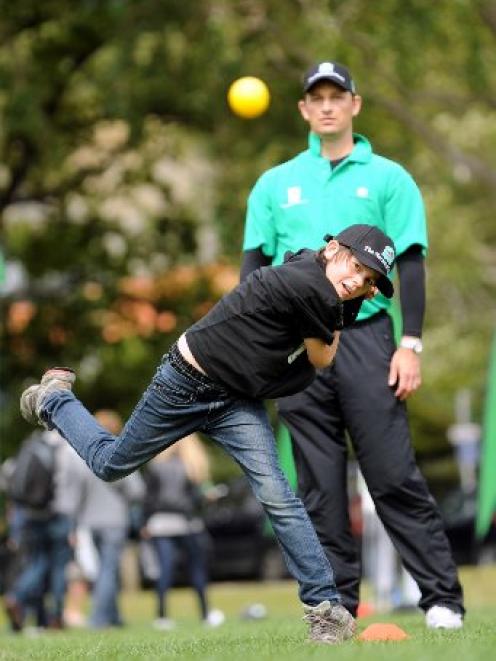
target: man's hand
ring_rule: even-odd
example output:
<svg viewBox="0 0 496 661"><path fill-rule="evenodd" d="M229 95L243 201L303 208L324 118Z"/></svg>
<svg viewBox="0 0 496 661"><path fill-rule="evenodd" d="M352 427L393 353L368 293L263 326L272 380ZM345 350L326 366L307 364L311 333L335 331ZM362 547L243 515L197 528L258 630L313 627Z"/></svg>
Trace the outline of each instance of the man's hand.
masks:
<svg viewBox="0 0 496 661"><path fill-rule="evenodd" d="M406 400L409 396L419 388L421 384L421 371L420 358L413 350L399 347L393 355L390 366L388 385L391 386L397 385L395 395L402 401Z"/></svg>

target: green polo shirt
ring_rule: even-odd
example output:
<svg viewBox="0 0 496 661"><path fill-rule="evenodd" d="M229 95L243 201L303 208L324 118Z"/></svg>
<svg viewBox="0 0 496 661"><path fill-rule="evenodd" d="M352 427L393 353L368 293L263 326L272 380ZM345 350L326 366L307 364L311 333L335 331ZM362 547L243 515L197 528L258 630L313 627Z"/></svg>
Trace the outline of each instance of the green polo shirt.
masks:
<svg viewBox="0 0 496 661"><path fill-rule="evenodd" d="M324 234L336 234L351 224L364 223L377 226L393 239L398 256L415 244L421 245L425 252L428 244L424 204L418 187L407 171L398 163L373 153L371 145L365 137L354 133L354 148L349 156L332 169L329 160L320 156L320 138L315 134L309 133L309 148L292 159L265 172L258 180L249 196L243 250L259 249L276 264L282 264L285 252L305 248L318 249L322 247ZM362 305L358 320L365 319L380 311L388 308L392 301L381 295Z"/></svg>

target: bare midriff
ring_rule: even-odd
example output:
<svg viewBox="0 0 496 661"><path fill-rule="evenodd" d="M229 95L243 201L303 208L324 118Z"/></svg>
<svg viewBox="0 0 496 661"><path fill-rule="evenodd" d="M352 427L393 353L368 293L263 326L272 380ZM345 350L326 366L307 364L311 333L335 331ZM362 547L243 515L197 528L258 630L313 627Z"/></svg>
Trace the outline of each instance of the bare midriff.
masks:
<svg viewBox="0 0 496 661"><path fill-rule="evenodd" d="M197 370L202 373L206 375L206 373L200 366L194 357L189 348L186 338L185 334L183 333L178 340L177 344L179 351L184 359Z"/></svg>

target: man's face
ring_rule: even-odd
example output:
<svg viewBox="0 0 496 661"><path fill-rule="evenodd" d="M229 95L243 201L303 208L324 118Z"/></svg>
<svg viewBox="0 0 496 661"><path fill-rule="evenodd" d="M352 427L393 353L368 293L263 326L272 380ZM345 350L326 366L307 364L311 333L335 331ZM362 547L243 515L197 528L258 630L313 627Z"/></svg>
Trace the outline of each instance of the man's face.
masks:
<svg viewBox="0 0 496 661"><path fill-rule="evenodd" d="M298 105L303 118L308 122L311 130L318 135L323 137L343 134L352 130L352 119L359 113L361 106L361 97L344 90L340 87L328 81L321 81L310 88Z"/></svg>
<svg viewBox="0 0 496 661"><path fill-rule="evenodd" d="M337 253L339 245L336 241L332 241L326 246L325 257L329 260L326 267L326 276L333 285L340 299L344 301L363 296L364 298L369 299L376 295L378 290L376 284L378 276L377 272L361 263L355 256L348 251L341 253L334 259L332 259Z"/></svg>

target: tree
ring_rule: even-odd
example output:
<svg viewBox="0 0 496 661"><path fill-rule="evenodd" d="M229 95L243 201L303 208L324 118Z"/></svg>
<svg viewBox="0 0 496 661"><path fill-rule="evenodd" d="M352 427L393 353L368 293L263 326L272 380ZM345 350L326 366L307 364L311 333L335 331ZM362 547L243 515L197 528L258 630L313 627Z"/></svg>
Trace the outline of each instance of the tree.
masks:
<svg viewBox="0 0 496 661"><path fill-rule="evenodd" d="M496 137L495 48L496 12L494 0L457 1L385 0L372 8L367 0L292 0L283 4L275 0L212 0L182 3L122 0L36 3L26 0L13 5L1 1L0 91L1 123L0 207L5 228L8 282L4 288L5 300L3 397L6 405L0 431L13 448L28 430L18 416L17 398L27 380L52 363L73 364L80 374L79 392L91 407L116 405L126 415L167 345L226 288L233 285L241 246L246 196L260 172L304 148L306 129L296 111L302 72L315 61L334 58L350 65L365 103L357 128L370 136L376 150L405 164L423 189L430 220L431 249L428 258L428 312L425 335L424 386L410 403L418 450L446 450L445 430L452 420L452 397L461 384L474 390L477 412L481 410L486 361L496 314L495 227L490 211L496 173L493 154ZM231 115L224 99L230 81L246 74L262 76L271 88L272 104L266 116L250 122ZM12 273L21 274L13 285Z"/></svg>

